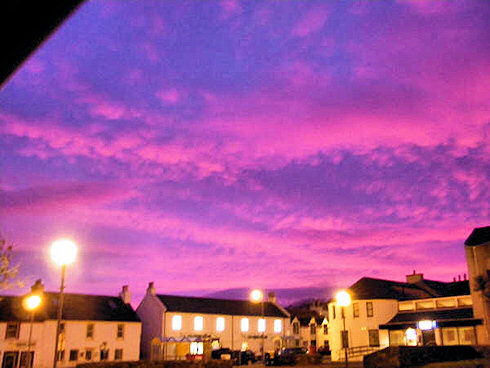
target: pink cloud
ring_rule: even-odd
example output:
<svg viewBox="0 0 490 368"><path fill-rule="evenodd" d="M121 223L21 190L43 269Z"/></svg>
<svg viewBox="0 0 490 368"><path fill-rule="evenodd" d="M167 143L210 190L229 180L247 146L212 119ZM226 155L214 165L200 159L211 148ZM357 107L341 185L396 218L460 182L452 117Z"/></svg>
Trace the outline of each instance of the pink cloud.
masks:
<svg viewBox="0 0 490 368"><path fill-rule="evenodd" d="M157 91L156 96L163 102L169 104L175 104L179 102L183 96L182 95L177 89L174 88L170 89Z"/></svg>
<svg viewBox="0 0 490 368"><path fill-rule="evenodd" d="M329 15L329 11L323 7L319 7L317 8L313 8L308 10L295 25L291 32L292 36L304 37L309 35L322 29L325 24L327 20Z"/></svg>

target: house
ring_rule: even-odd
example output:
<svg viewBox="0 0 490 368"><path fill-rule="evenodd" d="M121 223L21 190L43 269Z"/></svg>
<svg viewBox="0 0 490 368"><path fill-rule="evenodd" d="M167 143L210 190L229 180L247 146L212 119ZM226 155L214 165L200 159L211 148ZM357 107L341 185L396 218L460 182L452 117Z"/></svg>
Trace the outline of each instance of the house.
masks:
<svg viewBox="0 0 490 368"><path fill-rule="evenodd" d="M73 367L82 362L125 360L139 360L139 344L141 332L141 322L130 304L130 293L125 285L119 297L64 293L63 315L59 345L59 354L58 367ZM27 368L28 361L36 368L49 368L53 367L59 293L45 292L39 279L33 287L41 293L42 303L33 315L22 307L23 296L0 296L0 357L3 368ZM31 323L31 317L33 317L31 343L30 350L28 345ZM27 350L31 351L29 360Z"/></svg>
<svg viewBox="0 0 490 368"><path fill-rule="evenodd" d="M351 305L341 308L334 299L328 304L329 314L329 340L333 361L343 360L346 352L350 360L361 360L364 355L391 345L414 345L429 344L445 345L477 343L475 326L481 325L481 320L473 316L472 302L468 280L444 282L423 279L423 275L415 272L407 277L406 282L401 282L364 277L347 289L352 299ZM346 343L348 349L343 349Z"/></svg>
<svg viewBox="0 0 490 368"><path fill-rule="evenodd" d="M314 311L304 311L291 318L291 331L292 343L288 343L288 347L302 347L306 349L311 353L315 353L319 348L329 351L328 334L328 322L326 317L320 316Z"/></svg>
<svg viewBox="0 0 490 368"><path fill-rule="evenodd" d="M471 288L471 293L473 304L474 315L483 321L482 325L477 326L477 339L480 344L485 345L490 345L490 226L475 228L465 242L465 250Z"/></svg>
<svg viewBox="0 0 490 368"><path fill-rule="evenodd" d="M153 282L150 282L145 295L136 311L142 322L142 330L141 349L143 358L155 360L166 359L182 359L189 356L200 357L210 355L212 349L227 348L234 350L245 350L249 349L260 355L261 350L267 351L284 346L286 338L286 333L289 329L289 313L277 303L273 293L269 294L268 300L260 303L254 303L244 300L235 300L177 296L157 294Z"/></svg>

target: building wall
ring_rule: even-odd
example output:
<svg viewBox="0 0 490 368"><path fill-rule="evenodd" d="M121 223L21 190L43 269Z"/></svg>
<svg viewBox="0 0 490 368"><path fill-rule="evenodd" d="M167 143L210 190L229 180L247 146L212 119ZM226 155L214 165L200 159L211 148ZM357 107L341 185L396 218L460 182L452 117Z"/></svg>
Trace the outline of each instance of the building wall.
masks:
<svg viewBox="0 0 490 368"><path fill-rule="evenodd" d="M65 349L64 359L58 363L58 367L73 367L78 363L86 361L84 356L86 348L94 348L94 354L91 361L100 361L99 348L104 341L109 349L109 361L114 360L115 349L123 349L123 355L122 360L139 360L139 344L141 332L141 324L137 322L74 321L64 321L65 327L65 333L60 336L61 346ZM34 368L51 368L53 363L56 328L56 321L49 320L42 322L37 322L33 324L31 343L31 351L34 351ZM19 359L21 351L27 351L30 323L20 323L19 338L5 339L7 323L3 322L0 326L0 350L2 359L6 351L19 351ZM86 323L94 323L94 338L89 341L86 337ZM125 325L124 339L116 339L117 326L120 322ZM79 350L77 361L69 361L69 354L72 349Z"/></svg>
<svg viewBox="0 0 490 368"><path fill-rule="evenodd" d="M490 299L485 296L485 290L477 290L478 286L476 280L478 277L482 277L490 283L488 272L490 271L490 243L486 243L478 246L466 246L465 249L468 267L471 293L473 303L474 317L482 319L484 323L480 326L477 326L477 335L478 343L484 345L490 345ZM490 286L488 283L486 291L489 292Z"/></svg>
<svg viewBox="0 0 490 368"><path fill-rule="evenodd" d="M351 305L345 308L345 320L346 330L348 331L349 347L369 347L369 330L378 330L379 332L379 338L380 348L388 347L389 343L387 331L380 331L378 325L386 323L394 317L398 311L398 304L397 300L385 299L380 300L353 300ZM344 360L344 350L342 349L341 334L343 330L343 321L340 307L333 302L329 304L329 333L328 337L333 361ZM366 304L367 302L373 302L373 317L367 317ZM359 303L359 317L353 318L353 303ZM334 306L336 310L334 319L333 311ZM358 359L362 359L361 355Z"/></svg>
<svg viewBox="0 0 490 368"><path fill-rule="evenodd" d="M256 354L260 354L262 339L262 333L258 331L258 322L261 317L257 316L238 316L211 314L185 313L172 312L166 312L164 318L164 337L172 337L181 338L187 336L206 336L219 339L221 347L225 347L234 350L240 350L245 347L244 342L252 352L253 350ZM273 350L275 346L274 344L284 336L289 328L289 318L269 317L265 316L266 324L264 343L264 347L265 351ZM182 329L177 331L172 329L172 318L179 314L182 318ZM194 319L198 316L203 317L203 329L199 331L194 330ZM225 326L223 331L217 331L216 326L216 321L219 316L225 319ZM241 331L241 319L246 317L249 321L249 329L246 333ZM282 327L281 332L274 332L274 320L281 320Z"/></svg>
<svg viewBox="0 0 490 368"><path fill-rule="evenodd" d="M141 354L143 359L150 359L151 351L151 340L156 337L164 336L164 325L163 318L164 306L155 295L147 294L143 299L138 307L137 306L136 312L142 323L142 330L140 346Z"/></svg>

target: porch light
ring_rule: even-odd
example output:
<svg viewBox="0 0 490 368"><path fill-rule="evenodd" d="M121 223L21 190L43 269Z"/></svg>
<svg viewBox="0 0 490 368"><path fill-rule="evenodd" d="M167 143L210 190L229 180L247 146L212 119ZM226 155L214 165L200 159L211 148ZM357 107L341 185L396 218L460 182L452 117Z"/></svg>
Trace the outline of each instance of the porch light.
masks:
<svg viewBox="0 0 490 368"><path fill-rule="evenodd" d="M417 327L421 330L430 330L436 328L437 328L437 321L423 320L417 323Z"/></svg>

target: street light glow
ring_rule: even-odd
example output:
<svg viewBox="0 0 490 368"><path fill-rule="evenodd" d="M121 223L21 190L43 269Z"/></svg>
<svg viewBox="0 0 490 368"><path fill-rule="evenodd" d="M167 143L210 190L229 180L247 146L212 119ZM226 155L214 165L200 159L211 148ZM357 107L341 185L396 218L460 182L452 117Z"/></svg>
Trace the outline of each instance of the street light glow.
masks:
<svg viewBox="0 0 490 368"><path fill-rule="evenodd" d="M29 311L33 311L38 308L42 301L41 297L38 295L27 295L23 300L23 307L27 310Z"/></svg>
<svg viewBox="0 0 490 368"><path fill-rule="evenodd" d="M261 302L263 299L263 293L262 291L258 289L254 289L250 294L251 301L257 303L257 302Z"/></svg>
<svg viewBox="0 0 490 368"><path fill-rule="evenodd" d="M349 293L347 291L343 290L342 290L338 292L337 291L336 298L337 304L342 307L346 307L346 306L350 305L351 301L351 297Z"/></svg>
<svg viewBox="0 0 490 368"><path fill-rule="evenodd" d="M70 264L74 262L76 258L78 250L76 244L72 240L64 238L65 239L60 239L54 242L53 243L50 250L50 254L53 261L57 264L61 266Z"/></svg>

